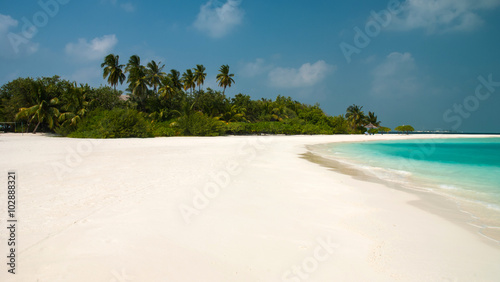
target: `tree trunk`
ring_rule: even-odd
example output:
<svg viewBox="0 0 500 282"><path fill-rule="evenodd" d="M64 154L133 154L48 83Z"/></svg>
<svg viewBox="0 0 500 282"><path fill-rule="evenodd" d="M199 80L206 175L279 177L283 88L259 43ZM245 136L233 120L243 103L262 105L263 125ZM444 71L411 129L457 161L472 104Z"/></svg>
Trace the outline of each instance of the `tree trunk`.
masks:
<svg viewBox="0 0 500 282"><path fill-rule="evenodd" d="M36 126L33 132L33 134L36 134L37 129L41 122L39 121Z"/></svg>

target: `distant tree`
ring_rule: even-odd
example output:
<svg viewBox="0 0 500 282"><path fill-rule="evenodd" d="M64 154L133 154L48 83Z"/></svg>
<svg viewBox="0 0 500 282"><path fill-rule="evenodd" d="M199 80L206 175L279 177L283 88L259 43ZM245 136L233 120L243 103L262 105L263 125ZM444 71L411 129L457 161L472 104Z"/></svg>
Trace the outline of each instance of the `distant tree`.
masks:
<svg viewBox="0 0 500 282"><path fill-rule="evenodd" d="M391 129L387 127L379 127L378 130L379 132L383 134L383 133L387 133L387 132L391 131Z"/></svg>
<svg viewBox="0 0 500 282"><path fill-rule="evenodd" d="M401 132L406 132L404 133L409 134L409 132L413 132L414 130L414 128L410 125L401 125L403 126L399 126L395 128L395 130Z"/></svg>
<svg viewBox="0 0 500 282"><path fill-rule="evenodd" d="M381 122L382 121L379 121L377 117L374 113L375 112L369 112L368 116L366 117L366 121L369 125L371 123L373 125L379 127Z"/></svg>
<svg viewBox="0 0 500 282"><path fill-rule="evenodd" d="M227 65L222 65L219 71L220 72L217 76L216 78L219 83L219 87L223 87L223 94L225 94L225 91L226 87L231 87L234 82L234 74L229 74L229 66Z"/></svg>
<svg viewBox="0 0 500 282"><path fill-rule="evenodd" d="M347 108L345 117L351 125L351 130L356 131L354 130L359 130L361 127L365 125L366 121L366 117L363 111L362 110L363 106L359 106L354 104Z"/></svg>
<svg viewBox="0 0 500 282"><path fill-rule="evenodd" d="M101 68L103 68L103 78L105 79L107 78L108 83L113 87L116 92L116 86L119 82L121 84L125 81L126 77L122 69L123 69L124 65L120 65L119 62L119 55L110 54L105 57L104 61L101 65Z"/></svg>
<svg viewBox="0 0 500 282"><path fill-rule="evenodd" d="M197 86L199 87L199 91L201 90L201 86L203 85L207 74L205 72L206 68L202 65L198 64L194 70L195 70L194 77L195 77L194 81L195 81Z"/></svg>

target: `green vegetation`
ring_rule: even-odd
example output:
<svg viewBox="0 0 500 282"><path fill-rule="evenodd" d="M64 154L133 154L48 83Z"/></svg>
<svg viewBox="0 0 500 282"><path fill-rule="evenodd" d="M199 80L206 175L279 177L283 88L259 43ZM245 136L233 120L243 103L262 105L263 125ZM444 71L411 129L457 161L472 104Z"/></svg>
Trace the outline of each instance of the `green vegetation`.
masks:
<svg viewBox="0 0 500 282"><path fill-rule="evenodd" d="M391 129L387 127L380 127L376 130L378 130L378 132L382 133L380 134L386 133L391 131Z"/></svg>
<svg viewBox="0 0 500 282"><path fill-rule="evenodd" d="M250 96L239 93L232 98L225 96L225 90L235 84L234 74L230 73L229 65L222 65L215 79L222 91L202 87L207 77L205 66L201 65L186 70L182 73L174 69L164 73L165 65L152 61L143 66L138 55L131 56L126 65L120 64L118 55L111 54L105 57L101 66L103 70L103 77L110 86L103 86L96 88L61 79L57 76L38 78L19 78L0 87L0 121L22 121L28 131L55 132L64 136L83 138L115 138L165 136L209 136L263 134L333 134L364 133L367 129L367 125L380 126L380 122L372 111L365 115L360 106L354 105L348 107L345 115L327 116L318 105L307 105L280 95L273 99L252 100ZM128 84L125 95L120 91L116 91L116 86L125 82Z"/></svg>
<svg viewBox="0 0 500 282"><path fill-rule="evenodd" d="M85 138L118 138L139 137L143 138L152 136L149 125L140 113L132 109L123 109L117 108L112 110L108 110L98 109L90 113L84 118L82 122L78 124L77 129L69 134L68 137Z"/></svg>
<svg viewBox="0 0 500 282"><path fill-rule="evenodd" d="M413 132L414 130L414 128L410 125L401 125L403 126L399 126L395 128L395 131L402 132L406 132L404 133L409 134L409 132Z"/></svg>

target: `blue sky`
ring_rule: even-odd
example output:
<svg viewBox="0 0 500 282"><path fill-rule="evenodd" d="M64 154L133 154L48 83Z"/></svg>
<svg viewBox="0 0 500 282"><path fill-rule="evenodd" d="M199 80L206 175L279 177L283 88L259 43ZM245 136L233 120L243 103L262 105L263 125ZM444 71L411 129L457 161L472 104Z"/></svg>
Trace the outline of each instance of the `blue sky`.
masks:
<svg viewBox="0 0 500 282"><path fill-rule="evenodd" d="M155 1L113 0L34 0L3 1L0 5L0 84L22 77L33 77L59 75L67 79L96 86L104 84L100 65L105 55L112 53L119 55L121 63L125 64L131 55L138 54L144 64L151 60L162 61L167 71L173 68L182 72L199 64L205 65L208 74L205 86L218 89L215 78L221 64L228 64L235 75L236 84L225 92L230 97L241 92L255 98L274 98L279 94L310 104L318 103L330 115L344 114L350 104L363 105L365 112L374 111L385 126L393 128L398 125L411 124L418 130L450 129L468 132L500 132L500 0L313 1L207 0L184 1L178 0Z"/></svg>

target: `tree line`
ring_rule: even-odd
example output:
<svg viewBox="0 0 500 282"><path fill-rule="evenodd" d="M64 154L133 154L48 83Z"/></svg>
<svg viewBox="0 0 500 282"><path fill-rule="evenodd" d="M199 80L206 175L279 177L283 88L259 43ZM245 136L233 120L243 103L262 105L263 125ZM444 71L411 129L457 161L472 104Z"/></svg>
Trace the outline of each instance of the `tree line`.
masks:
<svg viewBox="0 0 500 282"><path fill-rule="evenodd" d="M369 130L383 130L377 117L372 111L365 115L361 106L353 105L348 107L345 114L336 116L329 116L317 105L309 105L298 102L289 97L279 95L274 99L264 99L254 100L248 95L240 93L230 98L225 95L226 89L236 83L228 65L222 65L215 79L223 91L203 87L207 75L204 65L199 65L182 73L172 68L168 73L164 72L165 65L160 62L150 61L144 67L138 55L131 56L126 65L120 64L118 55L110 54L102 62L103 77L109 85L96 88L62 79L58 76L37 78L19 78L0 87L0 121L12 121L23 122L30 131L54 132L64 136L102 138L167 136L215 136L231 134L332 134L363 133ZM126 96L115 87L126 82ZM378 129L366 128L369 123Z"/></svg>

